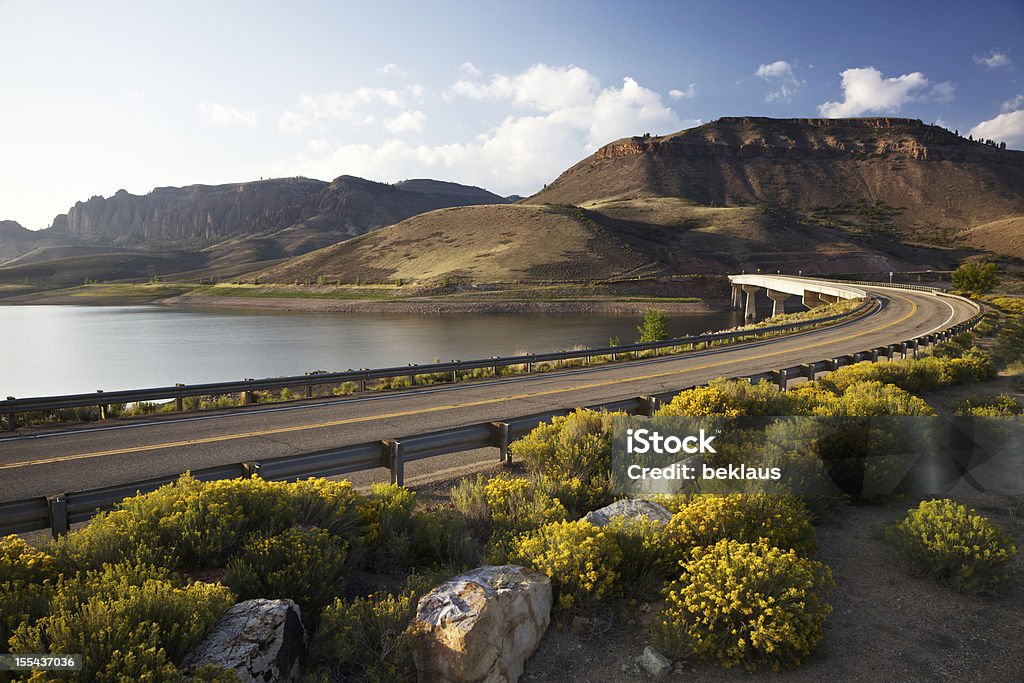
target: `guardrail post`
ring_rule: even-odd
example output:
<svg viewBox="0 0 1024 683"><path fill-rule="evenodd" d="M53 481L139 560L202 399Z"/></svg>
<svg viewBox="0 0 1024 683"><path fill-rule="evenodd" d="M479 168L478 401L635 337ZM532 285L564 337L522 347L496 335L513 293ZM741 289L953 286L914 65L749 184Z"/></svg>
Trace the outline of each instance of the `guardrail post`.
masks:
<svg viewBox="0 0 1024 683"><path fill-rule="evenodd" d="M900 350L900 354L901 360L905 360L907 355L908 347L908 342L901 342L899 345Z"/></svg>
<svg viewBox="0 0 1024 683"><path fill-rule="evenodd" d="M866 353L869 355L871 363L878 363L879 354L877 349L872 349Z"/></svg>
<svg viewBox="0 0 1024 683"><path fill-rule="evenodd" d="M17 413L7 413L6 416L7 423L6 430L8 431L12 431L16 430L17 426Z"/></svg>
<svg viewBox="0 0 1024 683"><path fill-rule="evenodd" d="M255 396L254 392L250 390L243 390L242 395L242 401L244 405L251 405L256 403ZM249 382L254 381L252 378L247 378L243 381Z"/></svg>
<svg viewBox="0 0 1024 683"><path fill-rule="evenodd" d="M175 397L175 407L178 412L183 412L184 410L183 396L179 396ZM185 385L181 383L176 383L175 386L178 387L182 387Z"/></svg>
<svg viewBox="0 0 1024 683"><path fill-rule="evenodd" d="M98 404L99 415L99 419L103 420L107 419L107 405L102 402ZM97 388L96 392L98 395L103 393L103 390Z"/></svg>
<svg viewBox="0 0 1024 683"><path fill-rule="evenodd" d="M512 465L512 458L509 450L510 436L510 425L506 422L491 422L492 426L495 445L499 450L499 461L505 465Z"/></svg>
<svg viewBox="0 0 1024 683"><path fill-rule="evenodd" d="M802 376L806 378L810 381L814 381L816 379L817 369L817 362L813 363L803 364L801 372Z"/></svg>
<svg viewBox="0 0 1024 683"><path fill-rule="evenodd" d="M62 493L54 495L47 496L47 502L51 532L55 539L64 534L68 533L70 528L68 516L66 494Z"/></svg>
<svg viewBox="0 0 1024 683"><path fill-rule="evenodd" d="M391 483L400 486L404 486L404 464L402 460L402 455L401 442L394 440L384 441L387 449L388 464L391 475Z"/></svg>
<svg viewBox="0 0 1024 683"><path fill-rule="evenodd" d="M261 477L262 465L258 462L246 462L242 464L243 473L245 478Z"/></svg>
<svg viewBox="0 0 1024 683"><path fill-rule="evenodd" d="M652 417L657 410L660 400L653 396L642 396L637 398L640 408L639 414L648 417Z"/></svg>
<svg viewBox="0 0 1024 683"><path fill-rule="evenodd" d="M409 374L409 386L415 386L416 382L416 375L414 371ZM412 368L418 367L416 363L411 363L408 365Z"/></svg>
<svg viewBox="0 0 1024 683"><path fill-rule="evenodd" d="M774 370L773 373L775 382L781 391L786 391L788 382L788 371L785 369Z"/></svg>

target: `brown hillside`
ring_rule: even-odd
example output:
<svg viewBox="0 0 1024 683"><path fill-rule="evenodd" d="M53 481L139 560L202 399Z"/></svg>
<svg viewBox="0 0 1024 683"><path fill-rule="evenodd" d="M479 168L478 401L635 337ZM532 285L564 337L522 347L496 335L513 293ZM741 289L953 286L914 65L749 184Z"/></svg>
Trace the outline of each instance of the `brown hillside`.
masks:
<svg viewBox="0 0 1024 683"><path fill-rule="evenodd" d="M1017 216L977 226L959 235L965 244L974 248L1020 259L1024 259L1024 216Z"/></svg>
<svg viewBox="0 0 1024 683"><path fill-rule="evenodd" d="M1009 216L1024 214L1024 152L1002 150L964 139L942 128L907 119L887 118L843 119L781 119L732 117L663 137L630 137L610 143L569 169L527 203L580 203L609 198L676 197L711 206L773 205L812 214L837 210L872 214L887 232L901 238L944 244L955 232Z"/></svg>
<svg viewBox="0 0 1024 683"><path fill-rule="evenodd" d="M747 271L825 273L849 273L948 268L963 254L950 250L908 247L883 237L851 235L848 231L805 223L789 213L754 207L701 207L681 199L651 198L589 202L580 207L561 205L512 205L445 209L418 216L381 230L292 259L258 274L260 281L288 283L321 277L344 282L435 281L445 278L478 282L597 281L622 278Z"/></svg>
<svg viewBox="0 0 1024 683"><path fill-rule="evenodd" d="M505 205L451 208L430 212L354 239L306 254L259 273L260 281L283 282L323 276L329 281L347 282L424 281L450 277L457 279L490 282L593 280L652 273L655 264L575 207Z"/></svg>

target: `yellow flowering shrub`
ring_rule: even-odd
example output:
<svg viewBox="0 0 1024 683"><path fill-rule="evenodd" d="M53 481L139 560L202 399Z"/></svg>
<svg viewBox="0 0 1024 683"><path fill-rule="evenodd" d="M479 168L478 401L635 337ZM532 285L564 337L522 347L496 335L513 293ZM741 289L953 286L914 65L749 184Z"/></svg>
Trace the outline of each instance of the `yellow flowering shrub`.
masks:
<svg viewBox="0 0 1024 683"><path fill-rule="evenodd" d="M0 650L4 647L9 637L21 623L34 620L45 614L54 582L58 577L55 559L50 555L34 548L16 534L0 538Z"/></svg>
<svg viewBox="0 0 1024 683"><path fill-rule="evenodd" d="M347 482L332 482L322 479L309 479L292 483L267 481L257 477L203 482L185 473L176 481L152 492L126 498L110 512L98 514L88 525L54 542L52 550L63 569L98 568L105 563L128 562L174 567L222 566L244 543L253 532L273 535L297 524L322 527L350 542L365 534L371 516L368 504Z"/></svg>
<svg viewBox="0 0 1024 683"><path fill-rule="evenodd" d="M783 494L737 494L719 495L709 494L693 496L690 502L674 515L665 530L666 544L675 558L683 558L695 547L714 545L725 538L751 544L762 538L767 539L771 545L805 555L812 554L817 547L810 514L803 502L796 496Z"/></svg>
<svg viewBox="0 0 1024 683"><path fill-rule="evenodd" d="M396 595L380 593L347 601L337 599L323 610L320 627L311 641L306 678L315 681L351 680L389 682L416 681L416 670L412 655L414 636L410 629L417 605L417 592L406 591Z"/></svg>
<svg viewBox="0 0 1024 683"><path fill-rule="evenodd" d="M688 560L683 562L681 578L665 587L666 604L655 625L657 639L666 651L677 656L694 656L713 659L727 667L742 665L749 668L766 665L774 669L796 666L816 648L822 638L824 620L832 609L826 601L834 585L830 570L820 563L771 546L764 539L754 544L722 539L713 546L693 549Z"/></svg>
<svg viewBox="0 0 1024 683"><path fill-rule="evenodd" d="M187 583L167 570L148 566L109 564L98 570L79 573L58 579L47 615L32 623L21 624L9 641L11 653L80 653L84 654L83 669L76 679L93 681L180 680L176 666L234 602L231 592L223 586L199 582Z"/></svg>
<svg viewBox="0 0 1024 683"><path fill-rule="evenodd" d="M325 530L293 527L275 535L255 535L250 538L240 553L228 562L223 580L240 600L255 598L291 598L301 607L304 621L315 623L321 609L333 598L344 593L349 566L346 542L335 537Z"/></svg>
<svg viewBox="0 0 1024 683"><path fill-rule="evenodd" d="M1011 578L1013 560L1017 553L1017 547L998 526L964 506L948 499L923 501L919 506L908 511L906 517L889 530L888 537L917 571L960 590L972 592L991 592Z"/></svg>
<svg viewBox="0 0 1024 683"><path fill-rule="evenodd" d="M792 412L791 402L785 393L779 390L776 385L766 382L752 384L744 380L727 380L720 378L713 381L707 386L690 389L682 392L658 411L657 415L669 416L720 417L732 417L762 415L786 415Z"/></svg>
<svg viewBox="0 0 1024 683"><path fill-rule="evenodd" d="M617 570L621 560L621 552L613 535L583 520L572 522L556 522L548 524L515 540L512 545L511 558L513 562L529 567L550 577L554 594L560 606L567 608L584 601L599 599L614 591L619 576Z"/></svg>
<svg viewBox="0 0 1024 683"><path fill-rule="evenodd" d="M569 512L577 516L610 502L611 436L613 413L580 409L568 415L553 418L551 422L542 424L521 439L512 443L509 448L514 458L523 460L533 479L545 478L555 483L568 482L571 490L562 493L560 486L556 495ZM579 501L578 507L573 505L574 499Z"/></svg>

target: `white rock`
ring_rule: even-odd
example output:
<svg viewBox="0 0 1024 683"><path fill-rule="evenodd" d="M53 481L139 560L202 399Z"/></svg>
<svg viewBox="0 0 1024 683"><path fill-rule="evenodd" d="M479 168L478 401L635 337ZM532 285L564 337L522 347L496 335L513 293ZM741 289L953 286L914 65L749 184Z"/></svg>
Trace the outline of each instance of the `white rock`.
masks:
<svg viewBox="0 0 1024 683"><path fill-rule="evenodd" d="M584 519L594 525L600 527L608 525L614 517L623 517L636 520L642 517L662 523L668 523L672 518L672 513L666 508L658 503L642 499L627 498L613 502L609 505L594 511L588 512Z"/></svg>
<svg viewBox="0 0 1024 683"><path fill-rule="evenodd" d="M648 645L637 661L640 666L649 674L656 679L660 679L666 676L669 672L671 668L671 662L663 655Z"/></svg>
<svg viewBox="0 0 1024 683"><path fill-rule="evenodd" d="M243 683L255 682L264 683L295 680L299 673L300 661L305 654L306 636L299 607L291 600L273 600L260 598L237 603L225 613L202 642L186 656L182 669L189 673L204 665L215 665L234 671Z"/></svg>
<svg viewBox="0 0 1024 683"><path fill-rule="evenodd" d="M552 595L550 579L546 576L514 565L480 567L455 577L432 590L419 601L414 626L423 636L417 640L414 656L420 682L469 683L510 683L518 680L527 659L536 649L550 622Z"/></svg>

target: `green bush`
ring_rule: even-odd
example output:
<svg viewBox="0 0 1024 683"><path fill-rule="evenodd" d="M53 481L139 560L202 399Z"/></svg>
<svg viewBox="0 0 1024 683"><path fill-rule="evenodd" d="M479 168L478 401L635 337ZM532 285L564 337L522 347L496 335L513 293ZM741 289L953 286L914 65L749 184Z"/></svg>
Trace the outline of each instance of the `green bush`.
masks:
<svg viewBox="0 0 1024 683"><path fill-rule="evenodd" d="M511 557L514 563L529 567L550 577L554 594L560 606L566 608L584 602L601 599L615 590L619 577L617 569L621 561L621 552L613 534L605 531L583 520L572 522L557 522L545 525L535 531L517 538L513 543Z"/></svg>
<svg viewBox="0 0 1024 683"><path fill-rule="evenodd" d="M766 665L774 669L796 666L815 649L822 638L824 621L832 609L826 602L834 585L829 569L820 563L803 558L794 552L772 547L764 539L754 544L722 539L714 546L693 549L688 560L682 563L681 578L665 587L666 604L655 626L657 639L666 652L678 656L695 656L713 659L728 667L742 664L748 668Z"/></svg>
<svg viewBox="0 0 1024 683"><path fill-rule="evenodd" d="M541 424L526 436L510 445L510 450L514 458L521 459L535 479L545 478L557 487L552 493L572 515L577 516L610 502L611 434L613 413L580 409L564 417L556 417L549 423Z"/></svg>
<svg viewBox="0 0 1024 683"><path fill-rule="evenodd" d="M664 523L645 518L633 519L622 517L614 517L604 529L605 533L610 534L619 548L621 560L617 568L618 580L623 589L628 595L641 596L653 588L660 588L666 580L672 577L678 566L677 558L673 557L667 537Z"/></svg>
<svg viewBox="0 0 1024 683"><path fill-rule="evenodd" d="M254 535L246 543L241 552L228 562L223 580L240 600L256 598L291 598L301 607L304 621L314 625L322 607L336 596L343 594L350 566L348 560L348 543L334 537L324 529L310 529L294 527L275 535Z"/></svg>
<svg viewBox="0 0 1024 683"><path fill-rule="evenodd" d="M1000 528L968 508L949 499L923 501L917 508L909 510L905 518L889 529L887 537L917 572L960 590L971 592L992 592L1012 576L1012 565L1017 549Z"/></svg>
<svg viewBox="0 0 1024 683"><path fill-rule="evenodd" d="M365 681L384 683L416 680L416 671L412 656L414 637L409 628L414 617L417 603L417 594L408 590L398 595L378 594L348 602L338 599L323 610L319 629L310 644L309 664L311 669L308 679L320 681Z"/></svg>
<svg viewBox="0 0 1024 683"><path fill-rule="evenodd" d="M955 410L955 414L960 415L978 417L995 417L1018 416L1024 414L1024 406L1013 396L1006 394L1002 394L997 396L969 398L962 401Z"/></svg>
<svg viewBox="0 0 1024 683"><path fill-rule="evenodd" d="M116 564L59 579L46 616L35 622L22 624L10 639L10 651L14 653L83 653L83 671L72 675L75 679L105 681L148 680L180 680L176 666L235 601L226 587L203 583L186 584L166 570L153 567Z"/></svg>
<svg viewBox="0 0 1024 683"><path fill-rule="evenodd" d="M124 561L172 567L221 567L251 534L275 535L296 524L321 526L351 542L365 534L370 514L369 507L347 483L313 479L290 483L264 481L259 477L203 482L185 473L175 482L150 493L126 498L112 512L99 514L86 526L58 540L51 549L64 569L99 568L103 563Z"/></svg>
<svg viewBox="0 0 1024 683"><path fill-rule="evenodd" d="M910 393L917 393L934 389L941 385L941 364L936 358L926 357L919 359L907 359L895 362L877 363L864 362L842 367L818 380L818 384L833 391L839 395L853 384L864 382L877 382L894 385Z"/></svg>
<svg viewBox="0 0 1024 683"><path fill-rule="evenodd" d="M566 508L544 488L545 480L531 480L506 474L500 474L489 479L479 475L474 479L464 479L452 489L452 501L455 509L464 515L474 529L483 531L482 539L486 540L493 532L500 535L517 534L535 529L549 522L566 520L567 516Z"/></svg>
<svg viewBox="0 0 1024 683"><path fill-rule="evenodd" d="M888 385L875 381L863 381L850 384L842 394L831 401L819 404L813 410L814 414L822 416L869 416L934 415L934 411L925 401L893 385Z"/></svg>
<svg viewBox="0 0 1024 683"><path fill-rule="evenodd" d="M977 262L972 261L961 264L951 275L951 280L954 286L959 290L975 294L982 294L990 291L999 284L999 270L997 264L985 261Z"/></svg>
<svg viewBox="0 0 1024 683"><path fill-rule="evenodd" d="M772 416L793 414L794 404L787 394L779 390L776 385L766 382L754 384L744 380L725 380L720 378L712 381L707 387L697 387L682 392L656 412L660 416L730 417L749 416Z"/></svg>
<svg viewBox="0 0 1024 683"><path fill-rule="evenodd" d="M737 494L724 495L698 495L676 513L665 529L666 540L676 560L685 557L693 547L712 546L725 538L745 543L753 543L762 538L767 539L772 546L795 551L801 555L810 555L816 551L815 533L811 521L811 515L801 500L795 496L778 494Z"/></svg>
<svg viewBox="0 0 1024 683"><path fill-rule="evenodd" d="M4 647L8 639L18 626L25 622L33 622L46 613L53 586L58 577L55 558L30 546L18 535L10 535L0 539L0 648Z"/></svg>
<svg viewBox="0 0 1024 683"><path fill-rule="evenodd" d="M644 319L637 329L639 343L655 342L670 338L667 328L668 320L667 314L657 309L650 309L646 311Z"/></svg>

